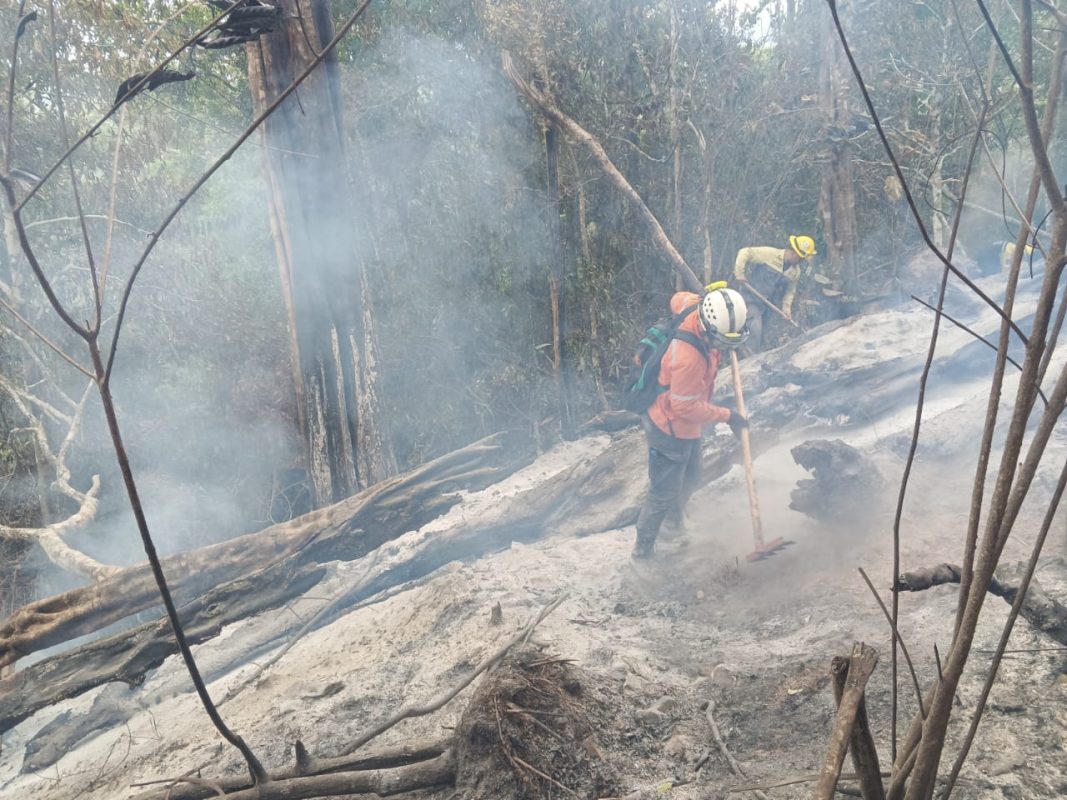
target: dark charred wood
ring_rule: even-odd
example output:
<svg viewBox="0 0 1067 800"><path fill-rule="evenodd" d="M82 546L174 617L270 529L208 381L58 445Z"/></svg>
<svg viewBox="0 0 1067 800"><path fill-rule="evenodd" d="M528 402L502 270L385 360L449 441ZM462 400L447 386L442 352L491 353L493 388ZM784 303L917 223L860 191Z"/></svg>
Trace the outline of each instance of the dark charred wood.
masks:
<svg viewBox="0 0 1067 800"><path fill-rule="evenodd" d="M164 69L151 74L147 73L139 73L132 76L123 81L118 88L114 102L116 106L145 90L151 91L165 84L186 81L196 76L194 72L183 73ZM138 89L138 83L142 85Z"/></svg>
<svg viewBox="0 0 1067 800"><path fill-rule="evenodd" d="M245 34L221 36L217 35L213 36L209 35L198 39L195 44L204 49L223 49L236 46L250 42L258 38L259 33L245 33Z"/></svg>
<svg viewBox="0 0 1067 800"><path fill-rule="evenodd" d="M21 38L24 33L26 28L30 22L36 21L38 17L38 12L34 10L21 16L18 21L15 37L16 41Z"/></svg>
<svg viewBox="0 0 1067 800"><path fill-rule="evenodd" d="M79 694L107 682L122 681L133 687L142 683L148 671L156 667L178 650L168 619L161 619L44 660L16 673L0 682L0 731L6 731L41 708ZM188 641L193 644L212 638L227 624L282 604L295 595L308 590L322 578L326 568L317 565L304 567L291 576L289 564L277 564L272 567L232 582L206 594L181 610L180 617Z"/></svg>
<svg viewBox="0 0 1067 800"><path fill-rule="evenodd" d="M852 739L858 713L864 697L865 687L878 662L878 653L864 643L855 643L853 648L832 733L828 750L813 797L817 800L832 800L840 774L846 752Z"/></svg>
<svg viewBox="0 0 1067 800"><path fill-rule="evenodd" d="M855 722L849 743L849 748L855 772L859 778L861 786L861 796L866 800L886 800L877 751L870 728L864 695L860 700ZM832 662L831 669L833 680L835 704L840 707L846 686L850 660L846 657L835 657Z"/></svg>
<svg viewBox="0 0 1067 800"><path fill-rule="evenodd" d="M1048 595L1035 576L1031 581L1025 598L1019 612L1033 627L1047 635L1057 642L1067 646L1067 607ZM901 574L897 581L897 590L902 591L920 591L946 584L959 584L961 571L958 566L946 563L932 567L913 570ZM1009 604L1014 603L1026 567L1024 563L1000 566L990 584L989 593L1002 598Z"/></svg>
<svg viewBox="0 0 1067 800"><path fill-rule="evenodd" d="M217 27L226 34L235 34L240 35L268 33L273 30L281 10L272 5L259 5L257 6L247 6L235 8L217 23Z"/></svg>
<svg viewBox="0 0 1067 800"><path fill-rule="evenodd" d="M883 493L883 480L876 466L858 450L840 440L809 440L793 448L791 453L796 463L812 472L813 478L799 480L792 492L789 507L824 523L837 525L855 523L860 517L869 517L879 503Z"/></svg>

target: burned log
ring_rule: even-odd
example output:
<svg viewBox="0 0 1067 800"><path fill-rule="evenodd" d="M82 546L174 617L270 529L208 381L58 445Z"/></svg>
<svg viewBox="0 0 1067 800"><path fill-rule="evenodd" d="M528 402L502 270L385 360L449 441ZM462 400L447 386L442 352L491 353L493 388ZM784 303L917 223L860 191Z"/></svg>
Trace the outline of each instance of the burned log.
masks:
<svg viewBox="0 0 1067 800"><path fill-rule="evenodd" d="M294 567L334 560L355 560L408 530L416 529L450 509L459 499L458 490L477 491L512 473L530 459L529 451L500 433L446 455L402 475L396 476L341 502L259 532L167 558L162 563L176 598L185 603L213 587L290 558ZM0 666L5 666L30 653L94 632L110 624L160 604L158 592L148 565L143 563L120 570L105 580L23 606L0 625Z"/></svg>
<svg viewBox="0 0 1067 800"><path fill-rule="evenodd" d="M631 524L638 514L646 481L646 457L643 434L633 429L605 442L599 453L571 464L523 491L497 500L478 514L479 525L471 525L461 520L446 529L409 533L401 543L378 550L368 575L331 604L331 609L310 630L322 627L360 602L428 574L452 561L477 557L508 547L513 541L531 542L547 534L586 535ZM93 644L42 661L9 678L11 690L0 703L0 733L39 709L110 681L135 682L174 650L161 623L149 623ZM354 544L341 548L333 532L303 543L290 557L273 555L280 550L275 542L267 552L277 561L263 573L274 576L267 582L282 599L298 597L311 584L293 577L321 562L352 556ZM704 454L707 481L725 473L736 459L734 438L726 434L715 438ZM233 588L226 582L198 602L197 607L212 608ZM198 643L217 633L218 625L197 627L191 617ZM231 622L256 611L248 606L238 606L224 621ZM357 539L363 546L373 539L376 548L385 543L381 535L360 534ZM248 547L255 547L254 539L242 538Z"/></svg>
<svg viewBox="0 0 1067 800"><path fill-rule="evenodd" d="M6 731L42 708L111 681L121 681L133 686L141 684L148 673L178 649L169 621L165 618L97 641L58 656L43 660L0 681L0 731ZM307 591L323 577L325 567L307 564L292 575L288 564L277 564L255 574L230 582L194 601L179 611L183 629L190 644L200 643L218 634L224 625L285 603L293 596Z"/></svg>
<svg viewBox="0 0 1067 800"><path fill-rule="evenodd" d="M799 480L792 492L789 507L826 524L841 525L855 522L858 516L868 517L882 498L883 480L876 466L860 451L840 440L809 440L791 449L791 454L797 464L813 473L813 478Z"/></svg>
<svg viewBox="0 0 1067 800"><path fill-rule="evenodd" d="M1019 613L1035 628L1044 633L1060 644L1067 646L1067 607L1048 595L1035 576L1031 581ZM961 570L957 565L943 563L933 567L918 569L900 574L896 587L899 591L920 591L946 584L960 584ZM989 593L1002 598L1009 604L1014 603L1026 566L1025 562L999 567L990 584Z"/></svg>

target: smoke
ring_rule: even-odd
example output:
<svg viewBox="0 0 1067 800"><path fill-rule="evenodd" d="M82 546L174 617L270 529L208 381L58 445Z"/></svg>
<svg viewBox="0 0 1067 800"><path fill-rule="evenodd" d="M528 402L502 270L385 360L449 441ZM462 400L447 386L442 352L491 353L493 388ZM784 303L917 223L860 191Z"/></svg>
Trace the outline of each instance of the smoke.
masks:
<svg viewBox="0 0 1067 800"><path fill-rule="evenodd" d="M548 207L541 192L544 152L536 130L494 61L464 44L390 28L358 58L343 86L355 94L349 100L352 153L361 178L356 199L374 228L366 253L376 297L383 397L390 407L386 420L400 463L410 465L501 427L529 427L539 419L547 386L539 389L538 375L547 376L548 358L538 344L550 342L546 275L554 252L547 228Z"/></svg>

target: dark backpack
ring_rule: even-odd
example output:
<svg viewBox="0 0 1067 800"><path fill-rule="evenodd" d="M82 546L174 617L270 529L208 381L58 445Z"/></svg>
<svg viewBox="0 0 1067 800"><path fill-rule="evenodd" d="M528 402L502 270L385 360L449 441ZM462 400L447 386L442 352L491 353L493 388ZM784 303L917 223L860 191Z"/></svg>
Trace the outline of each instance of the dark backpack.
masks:
<svg viewBox="0 0 1067 800"><path fill-rule="evenodd" d="M693 305L670 317L657 322L646 331L638 346L622 397L622 409L643 415L667 387L659 385L659 373L662 360L672 340L677 338L697 348L704 357L708 358L709 348L700 338L687 331L678 330L680 324L699 306Z"/></svg>

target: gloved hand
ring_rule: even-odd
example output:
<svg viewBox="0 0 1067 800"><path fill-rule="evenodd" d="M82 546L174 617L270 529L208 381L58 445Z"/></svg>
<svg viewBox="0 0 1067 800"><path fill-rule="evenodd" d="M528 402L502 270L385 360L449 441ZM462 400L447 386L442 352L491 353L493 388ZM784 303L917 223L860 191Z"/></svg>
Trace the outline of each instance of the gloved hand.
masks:
<svg viewBox="0 0 1067 800"><path fill-rule="evenodd" d="M725 422L728 424L735 436L740 436L741 431L749 427L749 420L737 410L733 403L728 402L718 403L719 407L727 409L730 413L730 418Z"/></svg>

